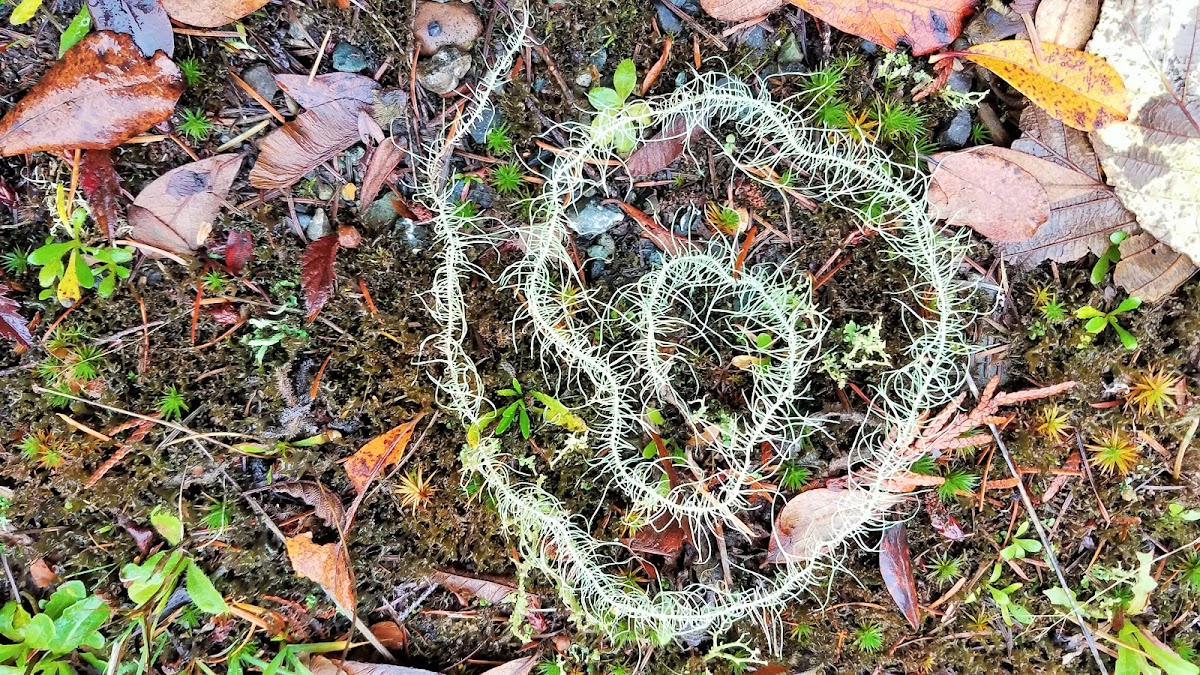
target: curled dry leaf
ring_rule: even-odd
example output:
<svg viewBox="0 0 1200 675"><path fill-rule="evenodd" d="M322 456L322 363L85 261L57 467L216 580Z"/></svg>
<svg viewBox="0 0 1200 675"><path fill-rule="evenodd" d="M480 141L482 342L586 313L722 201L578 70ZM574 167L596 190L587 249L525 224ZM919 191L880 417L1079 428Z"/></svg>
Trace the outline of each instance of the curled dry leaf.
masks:
<svg viewBox="0 0 1200 675"><path fill-rule="evenodd" d="M484 672L482 675L527 675L532 672L538 661L538 656L530 656L511 661Z"/></svg>
<svg viewBox="0 0 1200 675"><path fill-rule="evenodd" d="M169 18L160 0L86 0L94 27L98 30L107 30L130 35L145 57L150 57L159 50L169 57L173 55L174 35Z"/></svg>
<svg viewBox="0 0 1200 675"><path fill-rule="evenodd" d="M429 574L429 580L442 586L451 592L465 605L471 597L482 599L492 605L504 604L517 593L518 589L515 581L472 577L465 575L435 570ZM547 624L543 616L535 611L529 611L524 618L535 631L542 632L547 629ZM540 600L535 596L527 596L527 608L533 610L540 609Z"/></svg>
<svg viewBox="0 0 1200 675"><path fill-rule="evenodd" d="M265 189L284 189L295 183L314 168L357 142L359 138L358 114L372 103L378 83L366 77L347 73L334 73L317 77L310 84L306 76L280 76L276 78L281 87L307 110L267 136L261 143L259 157L249 175L252 186Z"/></svg>
<svg viewBox="0 0 1200 675"><path fill-rule="evenodd" d="M220 210L240 168L242 159L241 155L229 153L215 156L178 167L164 174L144 188L135 200L129 212L129 222L133 230L132 239L175 254L187 256L203 245L211 231L213 222Z"/></svg>
<svg viewBox="0 0 1200 675"><path fill-rule="evenodd" d="M1149 303L1157 302L1170 295L1196 272L1197 268L1188 257L1177 252L1148 234L1142 233L1129 238L1120 244L1121 258L1113 271L1113 281L1126 290L1128 295Z"/></svg>
<svg viewBox="0 0 1200 675"><path fill-rule="evenodd" d="M121 191L119 178L114 169L110 150L89 150L83 153L79 173L79 182L97 223L111 241L116 238L116 231L121 218L120 199Z"/></svg>
<svg viewBox="0 0 1200 675"><path fill-rule="evenodd" d="M385 140L373 151L364 175L359 200L360 208L365 209L371 205L380 192L403 157L405 150L393 137Z"/></svg>
<svg viewBox="0 0 1200 675"><path fill-rule="evenodd" d="M388 664L375 664L344 660L332 660L320 655L313 657L308 664L308 668L312 675L441 675L434 671Z"/></svg>
<svg viewBox="0 0 1200 675"><path fill-rule="evenodd" d="M58 579L57 575L44 558L38 558L29 564L29 572L32 580L35 586L40 589L48 588L51 585Z"/></svg>
<svg viewBox="0 0 1200 675"><path fill-rule="evenodd" d="M0 121L0 155L7 156L31 152L70 149L107 149L117 146L142 131L168 118L172 113L184 87L180 71L168 57L161 53L145 58L128 34L100 31L86 36L66 53Z"/></svg>
<svg viewBox="0 0 1200 675"><path fill-rule="evenodd" d="M683 118L676 118L665 124L662 129L631 154L624 164L630 177L640 177L663 171L683 154L691 135Z"/></svg>
<svg viewBox="0 0 1200 675"><path fill-rule="evenodd" d="M1132 99L1130 120L1094 132L1091 137L1109 182L1127 208L1136 214L1140 227L1200 265L1200 54L1197 42L1200 19L1200 0L1177 0L1173 3L1150 0L1106 0L1088 50L1107 59L1126 81Z"/></svg>
<svg viewBox="0 0 1200 675"><path fill-rule="evenodd" d="M788 0L793 4L840 30L895 50L902 44L909 46L913 54L918 56L932 53L954 41L962 31L965 20L975 9L975 0Z"/></svg>
<svg viewBox="0 0 1200 675"><path fill-rule="evenodd" d="M1104 59L1089 53L1046 42L1041 43L1041 59L1036 58L1032 43L1027 40L1009 40L975 45L957 55L983 66L1002 78L1055 118L1076 129L1092 131L1126 119L1130 109L1125 84L1120 74Z"/></svg>
<svg viewBox="0 0 1200 675"><path fill-rule="evenodd" d="M334 233L312 241L306 248L301 262L301 284L305 293L306 308L308 312L308 321L314 320L326 302L332 297L336 284L336 276L334 264L339 244L339 235Z"/></svg>
<svg viewBox="0 0 1200 675"><path fill-rule="evenodd" d="M646 526L638 528L627 544L632 551L639 553L653 554L671 557L679 554L684 543L690 540L690 528L669 513L664 511L657 516Z"/></svg>
<svg viewBox="0 0 1200 675"><path fill-rule="evenodd" d="M1100 0L1041 0L1037 7L1035 21L1039 37L1042 41L1056 44L1073 49L1083 49L1091 35L1096 24L1101 4Z"/></svg>
<svg viewBox="0 0 1200 675"><path fill-rule="evenodd" d="M798 563L813 560L829 552L828 547L835 542L842 542L867 523L881 515L893 502L893 498L885 494L873 494L865 489L845 489L816 488L798 494L789 501L776 518L767 554L766 561L773 564Z"/></svg>
<svg viewBox="0 0 1200 675"><path fill-rule="evenodd" d="M225 263L230 273L237 275L241 273L244 268L253 258L253 237L248 231L236 229L228 232L225 250Z"/></svg>
<svg viewBox="0 0 1200 675"><path fill-rule="evenodd" d="M998 154L973 148L965 151L950 153L938 153L931 158L932 178L928 193L929 208L932 214L952 224L970 227L992 241L1015 242L1029 239L1050 217L1050 201L1047 192L1030 173L1021 166Z"/></svg>
<svg viewBox="0 0 1200 675"><path fill-rule="evenodd" d="M920 614L905 523L900 522L890 526L883 534L879 555L880 569L886 588L908 622L914 630L920 630Z"/></svg>
<svg viewBox="0 0 1200 675"><path fill-rule="evenodd" d="M1115 231L1131 231L1135 226L1134 216L1121 203L1112 189L1103 182L1099 162L1085 133L1067 126L1032 105L1022 113L1020 125L1025 135L1012 144L1012 149L1052 162L1077 174L1069 182L1076 186L1090 185L1090 189L1075 196L1050 203L1050 218L1031 238L1018 242L997 244L997 249L1009 263L1028 268L1047 260L1066 262L1078 259L1089 253L1101 256L1110 244L1109 236Z"/></svg>
<svg viewBox="0 0 1200 675"><path fill-rule="evenodd" d="M206 0L202 3L191 0L160 0L167 14L173 19L181 23L202 28L215 28L244 17L266 5L270 0Z"/></svg>
<svg viewBox="0 0 1200 675"><path fill-rule="evenodd" d="M293 568L297 574L310 580L321 586L342 611L348 614L353 614L356 606L356 596L352 574L347 553L342 543L314 544L312 532L306 532L286 539L286 549Z"/></svg>
<svg viewBox="0 0 1200 675"><path fill-rule="evenodd" d="M4 283L0 283L0 336L13 341L27 348L33 347L33 340L25 320L19 313L20 306L18 302L9 297L10 287Z"/></svg>
<svg viewBox="0 0 1200 675"><path fill-rule="evenodd" d="M339 496L318 482L300 480L280 483L274 483L269 486L272 490L286 494L302 501L314 508L317 517L334 529L341 529L345 520L345 511Z"/></svg>
<svg viewBox="0 0 1200 675"><path fill-rule="evenodd" d="M424 415L419 414L410 421L397 426L385 433L373 439L344 461L343 467L356 492L362 493L380 471L400 460L412 436L417 424Z"/></svg>
<svg viewBox="0 0 1200 675"><path fill-rule="evenodd" d="M772 12L782 6L784 0L701 0L701 6L709 15L718 20L732 22L739 22L763 16Z"/></svg>

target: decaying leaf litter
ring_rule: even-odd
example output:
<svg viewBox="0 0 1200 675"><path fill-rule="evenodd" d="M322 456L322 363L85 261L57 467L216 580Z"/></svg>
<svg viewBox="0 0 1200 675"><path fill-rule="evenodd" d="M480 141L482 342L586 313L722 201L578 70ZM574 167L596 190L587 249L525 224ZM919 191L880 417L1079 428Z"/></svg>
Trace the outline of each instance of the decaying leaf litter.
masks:
<svg viewBox="0 0 1200 675"><path fill-rule="evenodd" d="M19 3L0 66L16 74L0 126L5 156L0 188L6 211L2 333L15 347L5 358L4 535L14 588L30 573L42 597L78 573L111 611L98 645L45 652L26 630L12 653L88 668L90 654L141 669L305 668L321 673L350 658L362 672L530 672L774 672L1078 667L1186 672L1198 581L1191 385L1196 369L1187 226L1189 86L1196 7L1171 7L1166 20L1135 2L1044 3L979 9L970 4L611 3L595 7L420 3L418 7L297 7L96 3L84 22L71 8ZM158 551L167 576L185 559L191 603L151 614L153 658L134 622ZM932 381L947 396L888 398L912 357L931 347L951 353ZM920 333L962 311L974 313L962 347ZM970 350L971 378L1002 377L973 404L956 397ZM651 383L605 416L596 402L621 402L628 371ZM782 306L752 305L774 289L793 289ZM934 211L919 210L928 173ZM965 225L985 237L960 250ZM1156 28L1122 34L1131 16ZM911 243L951 247L915 257ZM755 458L734 454L742 432ZM662 151L636 150L657 132Z"/></svg>

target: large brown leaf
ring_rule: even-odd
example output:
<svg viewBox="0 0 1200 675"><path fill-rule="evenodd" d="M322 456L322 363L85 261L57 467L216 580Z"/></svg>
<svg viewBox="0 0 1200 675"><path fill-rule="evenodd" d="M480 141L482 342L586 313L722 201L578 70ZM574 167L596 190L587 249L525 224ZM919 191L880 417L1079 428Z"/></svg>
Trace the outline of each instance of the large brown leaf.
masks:
<svg viewBox="0 0 1200 675"><path fill-rule="evenodd" d="M79 182L97 223L111 241L115 238L121 215L120 201L121 193L119 178L114 169L110 151L100 150L89 150L83 153L79 173Z"/></svg>
<svg viewBox="0 0 1200 675"><path fill-rule="evenodd" d="M828 546L841 542L886 510L893 502L886 496L872 498L871 493L864 489L842 489L818 488L800 493L791 499L777 516L770 541L766 561L775 564L793 562L798 563L815 559L829 552Z"/></svg>
<svg viewBox="0 0 1200 675"><path fill-rule="evenodd" d="M336 284L336 276L334 264L339 246L339 234L333 233L312 241L305 250L301 264L301 284L305 294L306 307L309 321L314 320L326 302L332 297Z"/></svg>
<svg viewBox="0 0 1200 675"><path fill-rule="evenodd" d="M371 104L378 84L369 78L345 73L335 73L314 78L310 84L304 76L281 76L276 78L282 88L307 109L296 118L270 134L260 144L258 159L250 174L250 184L262 189L285 189L299 180L312 169L354 144L359 138L358 114Z"/></svg>
<svg viewBox="0 0 1200 675"><path fill-rule="evenodd" d="M270 0L206 0L199 2L192 0L160 0L167 14L178 22L202 28L215 28L237 20L246 16L266 5Z"/></svg>
<svg viewBox="0 0 1200 675"><path fill-rule="evenodd" d="M1143 302L1154 303L1170 295L1196 272L1197 268L1188 257L1176 252L1150 235L1144 233L1126 239L1120 246L1121 258L1114 270L1113 281L1127 291L1128 295L1140 298Z"/></svg>
<svg viewBox="0 0 1200 675"><path fill-rule="evenodd" d="M948 223L970 227L992 241L1013 242L1028 239L1050 218L1050 201L1047 192L1027 170L1000 154L980 147L951 153L938 153L931 158L932 177L928 193L930 212Z"/></svg>
<svg viewBox="0 0 1200 675"><path fill-rule="evenodd" d="M144 188L135 200L129 212L129 220L135 240L178 255L190 255L203 244L240 168L242 155L230 153L215 156L178 167L164 174Z"/></svg>
<svg viewBox="0 0 1200 675"><path fill-rule="evenodd" d="M625 162L626 169L631 177L645 176L664 170L684 153L691 135L683 118L676 118L665 124L660 131L633 152Z"/></svg>
<svg viewBox="0 0 1200 675"><path fill-rule="evenodd" d="M887 589L908 622L914 630L920 630L920 614L905 523L901 522L890 526L883 534L879 555L880 570Z"/></svg>
<svg viewBox="0 0 1200 675"><path fill-rule="evenodd" d="M792 4L843 31L895 50L901 43L910 46L913 55L929 54L951 43L961 33L965 20L974 10L975 0L787 0Z"/></svg>
<svg viewBox="0 0 1200 675"><path fill-rule="evenodd" d="M1031 106L1023 112L1020 123L1025 135L1012 144L1012 149L1050 161L1079 175L1076 185L1091 183L1092 190L1069 198L1051 203L1050 218L1031 238L1018 242L997 244L997 250L1011 263L1021 267L1032 267L1046 260L1069 262L1089 254L1102 255L1109 245L1109 236L1116 231L1131 231L1136 225L1133 214L1126 210L1110 187L1102 182L1099 162L1085 133L1069 127L1035 107Z"/></svg>
<svg viewBox="0 0 1200 675"><path fill-rule="evenodd" d="M96 29L129 34L144 55L150 57L160 50L169 57L173 55L174 35L168 15L159 0L86 0Z"/></svg>
<svg viewBox="0 0 1200 675"><path fill-rule="evenodd" d="M320 585L344 613L353 615L356 607L356 595L353 578L348 556L343 543L314 544L312 532L304 532L298 536L286 538L286 549L293 568L296 573Z"/></svg>
<svg viewBox="0 0 1200 675"><path fill-rule="evenodd" d="M393 138L387 138L373 151L362 181L362 188L359 195L359 203L364 210L371 205L405 154L405 149Z"/></svg>
<svg viewBox="0 0 1200 675"><path fill-rule="evenodd" d="M719 20L733 22L739 22L768 14L783 5L783 0L701 0L701 6L709 15Z"/></svg>
<svg viewBox="0 0 1200 675"><path fill-rule="evenodd" d="M72 149L111 149L171 115L184 88L180 70L163 53L145 58L129 35L102 30L88 35L68 51L0 122L0 155L7 156L37 151Z"/></svg>

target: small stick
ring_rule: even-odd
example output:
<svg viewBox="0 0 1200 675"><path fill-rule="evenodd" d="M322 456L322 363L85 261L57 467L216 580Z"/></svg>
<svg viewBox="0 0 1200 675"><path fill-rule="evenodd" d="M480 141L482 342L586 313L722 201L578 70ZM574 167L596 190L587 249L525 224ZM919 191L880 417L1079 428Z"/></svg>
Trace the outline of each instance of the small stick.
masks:
<svg viewBox="0 0 1200 675"><path fill-rule="evenodd" d="M75 420L66 414L58 413L58 417L71 426L78 430L103 442L111 442L112 438L82 423Z"/></svg>
<svg viewBox="0 0 1200 675"><path fill-rule="evenodd" d="M230 70L229 77L253 99L265 108L267 112L277 119L281 124L285 124L287 121L277 109L266 99L235 73Z"/></svg>
<svg viewBox="0 0 1200 675"><path fill-rule="evenodd" d="M1173 464L1172 473L1173 478L1177 481L1180 479L1184 457L1196 433L1198 426L1200 426L1200 417L1194 418L1180 444Z"/></svg>
<svg viewBox="0 0 1200 675"><path fill-rule="evenodd" d="M364 279L361 276L357 278L357 283L363 293L363 297L369 311L373 315L378 315L379 312L375 304Z"/></svg>
<svg viewBox="0 0 1200 675"><path fill-rule="evenodd" d="M167 137L174 142L187 154L191 157L193 161L199 161L200 157L175 134L167 134Z"/></svg>
<svg viewBox="0 0 1200 675"><path fill-rule="evenodd" d="M333 355L332 351L323 361L315 377L309 393L310 399L316 399L319 390L319 386L326 368L330 361Z"/></svg>
<svg viewBox="0 0 1200 675"><path fill-rule="evenodd" d="M670 2L661 3L671 11L685 23L695 31L709 40L722 51L728 51L728 48L723 41L706 30L692 17L684 11Z"/></svg>
<svg viewBox="0 0 1200 675"><path fill-rule="evenodd" d="M321 63L324 54L331 36L331 29L327 29L327 31L318 50L317 57L310 71L307 83L311 84L315 77Z"/></svg>
<svg viewBox="0 0 1200 675"><path fill-rule="evenodd" d="M217 154L237 146L249 138L255 135L270 125L270 119L265 119L251 127L242 133L223 144L216 149Z"/></svg>

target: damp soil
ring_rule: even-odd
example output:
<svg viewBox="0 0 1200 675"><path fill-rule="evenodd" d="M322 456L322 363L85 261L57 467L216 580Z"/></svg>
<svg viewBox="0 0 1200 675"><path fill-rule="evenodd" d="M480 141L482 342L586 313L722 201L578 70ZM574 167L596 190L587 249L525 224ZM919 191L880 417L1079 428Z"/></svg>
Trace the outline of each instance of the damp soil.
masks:
<svg viewBox="0 0 1200 675"><path fill-rule="evenodd" d="M348 630L311 583L292 574L285 550L242 495L252 496L287 535L313 529L328 540L334 536L303 502L269 489L277 481L315 479L349 500L354 493L339 462L373 437L420 414L425 421L402 472L384 475L360 509L350 540L361 614L369 622L396 618L408 591L434 570L512 577L516 551L485 499L468 499L458 458L464 430L440 410L425 340L434 330L423 303L438 258L420 224L372 232L344 202L331 220L363 229L364 244L337 257L339 292L315 322L306 323L298 269L304 246L289 218L318 206L332 210L314 181L299 185L293 200L261 198L242 176L212 240L235 228L253 233L255 259L225 293L238 320L269 318L296 331L257 360L244 341L253 329L219 322L206 310L195 313L196 289L206 268L143 258L113 298L90 296L70 310L39 299L35 274L5 274L28 316L38 315L38 330L74 331L103 352L98 379L60 406L34 388L47 383L41 365L53 355L44 344L23 353L0 349L0 489L9 500L3 550L19 571L40 557L59 573L121 599L118 569L143 557L127 528L145 528L154 509L181 509L189 532L186 544L225 595L289 615L295 640L332 640ZM1118 291L1088 282L1091 260L1017 275L995 300L980 298L979 344L1008 344L1007 351L981 360L980 369L1001 374L1006 389L1073 379L1080 385L1059 401L1084 439L1118 425L1149 434L1169 453L1148 448L1136 472L1125 479L1075 477L1042 507L1063 567L1074 584L1096 563L1131 568L1148 539L1164 553L1196 537L1195 530L1163 523L1168 503L1196 504L1197 452L1185 457L1181 481L1171 479L1173 453L1187 432L1184 408L1153 420L1134 415L1118 398L1131 377L1151 364L1179 371L1195 390L1200 354L1200 284L1188 284L1171 299L1129 315L1127 325L1142 345L1133 357L1110 334L1082 347L1079 323L1068 319L1031 338L1039 317L1028 298L1031 288L1051 285L1067 306L1114 306ZM1026 604L1043 619L1031 629L1007 626L988 604L940 597L951 587L926 578L932 559L943 554L961 557L966 578L986 576L1020 509L1013 494L1000 492L947 505L968 536L954 543L936 532L925 509L909 509L908 532L925 618L919 633L907 625L887 595L875 554L851 548L837 580L787 608L781 662L793 672L1076 672L1093 667L1077 636L1039 591L1057 584L1046 566L1025 565ZM188 89L179 105L230 120L250 114L225 74L264 61L276 72L308 72L317 50L298 48L289 40L320 42L325 30L362 48L385 86L408 86L411 3L386 0L343 13L329 5L268 7L244 21L257 57L223 48L218 40L179 36L178 57L198 59L207 85ZM568 85L587 73L599 82L620 58L633 58L643 74L662 52L651 3L605 0L542 9L534 24L548 51L529 51L497 103L523 156L533 166L549 158L530 141L546 124L578 115L548 66L547 55ZM809 213L735 181L733 167L717 162L712 167L696 167L621 196L663 216L702 207L730 187L781 235L754 248L746 263L787 264L816 275L857 225L828 208ZM404 664L472 674L530 651L510 633L506 607L462 603L438 589L405 622ZM519 320L520 299L481 276L469 280L469 347L490 393L518 378L529 390L550 390ZM340 440L262 459L156 429L91 488L83 484L115 449L71 427L62 416L101 431L129 419L89 402L149 415L172 385L188 400L187 426L199 433L227 433L269 444L337 430ZM843 265L815 293L835 327L850 321L900 326L904 272L878 241L869 239L847 251ZM627 649L577 627L556 600L554 589L535 576L532 585L547 610L545 633L569 637L574 662L645 664L645 673L732 672L725 663L704 659L712 643ZM46 240L49 187L69 173L57 157L0 159L0 177L17 191L19 205L0 211L2 249L33 249ZM563 433L544 427L527 443L511 433L506 448L534 459L549 489L577 512L592 513L597 534L618 538L624 503L594 507L603 482L581 462L550 462L537 451L561 444ZM765 73L783 39L797 30L809 64L863 51L847 37L827 42L811 23L796 16L776 24L764 51L729 40L730 52L714 54L701 38L696 47L740 73ZM608 295L650 269L656 253L629 221L610 232L617 249L607 264L583 264L588 286ZM9 107L54 59L57 32L48 27L33 42L10 45L0 60L0 106ZM1016 412L1004 433L1017 465L1047 470L1066 464L1073 450L1033 434L1035 407ZM121 147L113 159L131 195L162 172L189 160L178 146L165 142ZM694 365L707 374L697 393L735 410L745 393L746 376L727 365L733 353L701 353ZM1152 617L1174 636L1196 620L1191 596L1165 563ZM815 443L805 458L818 480L842 471L855 428L848 424ZM862 412L866 402L824 377L812 383L813 411ZM177 641L163 658L164 673L233 645L188 639ZM405 508L396 489L405 472L419 468L436 488L422 509ZM694 60L691 39L679 41L651 93L667 92ZM872 101L876 56L866 52L846 95L855 106ZM33 434L58 448L64 460L54 471L21 456L21 440ZM654 560L682 583L695 577L695 551L687 546L679 558ZM493 279L516 255L513 247L473 252L482 268ZM732 563L757 567L763 543L730 538ZM996 283L997 266L982 245L964 279ZM995 454L979 452L954 460L979 472L1008 475ZM871 622L881 627L885 643L877 653L855 647L855 631ZM767 635L749 621L718 639L744 640L766 652ZM214 501L228 503L233 524L214 532L202 520ZM520 217L513 200L500 197L487 213L501 221ZM486 167L475 159L457 156L453 169L465 175ZM931 102L925 110L933 127L952 113ZM56 2L56 16L72 16L79 2ZM1037 495L1053 480L1047 475L1028 479ZM726 27L698 15L701 26L718 35ZM476 48L476 64L490 52L490 34ZM866 388L877 373L866 370L851 378ZM495 17L488 2L478 3L488 26ZM193 146L203 157L223 139ZM754 525L768 530L770 516L763 510ZM534 647L552 659L550 638ZM572 85L574 99L586 100L584 88ZM1006 568L1002 582L1020 581Z"/></svg>

